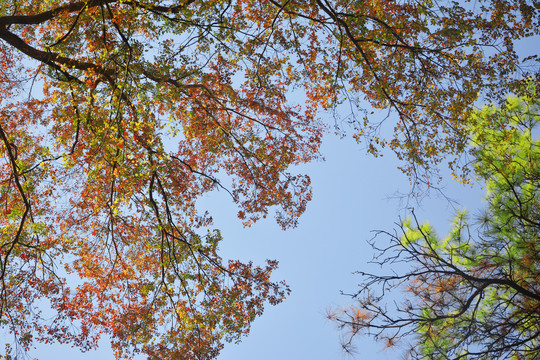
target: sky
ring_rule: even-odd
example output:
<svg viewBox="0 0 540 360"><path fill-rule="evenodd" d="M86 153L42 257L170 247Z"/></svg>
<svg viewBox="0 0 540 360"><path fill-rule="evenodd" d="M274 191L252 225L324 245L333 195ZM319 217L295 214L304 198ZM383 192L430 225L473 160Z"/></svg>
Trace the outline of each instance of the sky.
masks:
<svg viewBox="0 0 540 360"><path fill-rule="evenodd" d="M409 180L397 167L401 164L389 150L377 159L366 153L365 148L351 138L352 129L343 128L348 135L342 138L329 131L325 136L320 150L325 159L297 167L290 172L309 174L312 182L313 198L300 220L297 228L283 231L271 216L256 223L251 228L244 228L236 215L238 211L226 191L215 191L201 200L199 209L208 209L214 218L213 228L220 229L223 237L220 247L222 258L250 261L257 265L264 265L266 259L279 260L279 269L273 273L272 281L286 280L292 292L284 302L276 306L267 305L264 314L253 322L250 334L237 344L226 344L217 360L252 360L299 359L322 360L347 359L340 345L340 334L335 324L326 319L326 312L352 302L340 292L353 293L361 279L354 271L359 270L382 272L379 268L369 263L375 253L367 242L372 238L374 230L393 230L400 218L406 217L408 212L403 201L395 197L397 192L406 193L410 190ZM453 205L436 194L422 200L421 204L411 203L419 220L429 221L440 235L445 235L456 209L468 208L473 215L483 207L483 192L479 183L473 188L461 185L452 180L447 171L442 173L444 180L442 184L446 195L456 201ZM29 354L43 360L74 359L114 359L109 343L103 338L99 350L86 353L60 345L39 345ZM400 349L388 350L368 337L357 337L355 359L386 360L399 358ZM525 54L538 48L538 38L520 44L520 52ZM334 119L329 114L321 116L327 124L334 124ZM302 102L300 96L288 100Z"/></svg>
<svg viewBox="0 0 540 360"><path fill-rule="evenodd" d="M312 179L313 199L300 219L298 228L283 231L271 217L257 222L250 228L244 228L236 215L238 211L225 191L215 191L200 201L201 209L208 208L214 219L214 227L222 231L221 256L225 259L237 259L263 265L266 258L279 260L279 268L272 276L273 281L285 280L293 292L284 302L276 306L267 306L263 315L253 322L250 334L237 344L226 344L217 360L248 360L302 359L319 360L347 359L340 345L340 334L335 324L326 319L326 312L352 302L340 292L353 293L361 279L354 270L382 271L369 262L375 253L366 241L373 237L373 230L391 230L397 227L396 223L408 214L403 202L394 197L397 192L408 193L410 186L408 178L396 168L401 164L391 152L386 152L383 157L376 158L367 154L362 145L357 143L349 136L342 138L330 132L324 138L321 152L326 159L295 168L292 172L307 173ZM481 183L472 188L453 181L447 172L443 171L445 194L457 202L454 206L435 194L418 204L414 203L415 213L421 221L429 221L440 235L445 235L456 209L468 208L473 215L484 206ZM114 359L107 340L103 338L99 350L81 354L78 350L56 345L39 345L29 354L42 360L75 359ZM383 360L399 358L400 349L384 350L383 346L366 337L358 337L356 359ZM539 39L535 38L519 46L522 53L536 51ZM326 123L333 123L333 119L326 117Z"/></svg>
<svg viewBox="0 0 540 360"><path fill-rule="evenodd" d="M388 152L378 159L368 155L361 144L357 144L350 136L343 138L330 133L325 136L321 151L325 159L295 168L296 172L309 174L312 181L313 199L300 219L298 228L283 231L271 217L257 222L250 228L244 228L236 215L238 210L224 191L216 191L201 200L201 208L208 208L213 215L214 227L222 231L221 256L225 259L237 259L263 265L266 259L277 259L280 265L271 278L275 281L285 280L293 292L284 302L276 306L267 306L263 315L253 322L250 334L237 344L226 344L217 360L261 360L294 359L327 360L347 358L340 346L340 334L335 325L326 319L326 311L351 303L350 298L341 295L341 291L353 293L361 279L354 270L380 271L378 267L369 264L374 252L367 242L373 235L374 230L393 230L401 217L408 215L404 204L393 196L399 191L405 193L410 189L409 179L397 169L400 164L392 153ZM448 201L438 196L434 196L414 205L417 218L431 222L440 235L446 235L455 210ZM104 338L98 350L82 354L78 350L56 345L39 345L29 354L42 360L75 359L112 359L113 355L107 342ZM444 173L446 194L458 202L454 207L471 209L472 215L483 206L483 192L479 187L461 186ZM367 337L358 337L356 359L385 360L399 358L399 348L391 352ZM528 41L529 46L521 44L523 52L538 50L538 38ZM327 123L332 123L333 119L327 118Z"/></svg>
<svg viewBox="0 0 540 360"><path fill-rule="evenodd" d="M330 132L324 138L321 152L326 159L295 168L293 172L306 173L312 178L313 199L300 219L298 227L284 232L271 216L245 229L236 215L238 211L225 191L216 191L201 200L201 209L209 209L214 219L214 227L221 230L223 238L220 255L225 259L237 259L263 265L266 259L279 260L279 268L272 276L273 281L286 280L292 292L284 302L276 306L267 305L264 314L253 322L250 334L237 344L226 344L217 360L268 360L285 359L335 360L347 358L340 345L340 334L335 324L326 319L326 312L352 302L340 292L353 293L361 279L354 270L382 271L369 262L375 253L367 242L372 238L374 230L393 230L401 217L408 216L403 202L393 197L397 192L408 193L410 186L408 178L396 168L401 164L391 152L386 152L383 157L376 158L367 154L362 145L357 143L349 136L342 138ZM473 214L483 207L483 193L479 184L473 188L453 182L448 173L443 173L446 194L458 202L453 207L447 200L435 195L424 199L421 204L414 204L416 216L422 221L430 221L440 235L446 234L456 208L468 208ZM114 359L106 338L98 350L82 354L76 349L58 345L38 345L29 355L44 360L73 359ZM399 358L400 349L385 350L383 346L366 337L358 337L356 359L386 360ZM520 44L520 53L527 55L536 53L540 39L534 38ZM328 115L325 123L334 123ZM1 340L6 334L0 333Z"/></svg>

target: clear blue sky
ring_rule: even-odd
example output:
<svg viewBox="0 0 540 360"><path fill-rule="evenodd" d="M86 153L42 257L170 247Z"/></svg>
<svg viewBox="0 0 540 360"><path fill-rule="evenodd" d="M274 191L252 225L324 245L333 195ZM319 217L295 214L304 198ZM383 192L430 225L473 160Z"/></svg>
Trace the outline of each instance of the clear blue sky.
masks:
<svg viewBox="0 0 540 360"><path fill-rule="evenodd" d="M325 319L327 309L346 304L350 298L340 295L340 291L353 292L361 279L352 271L359 270L379 269L367 263L373 257L373 251L366 241L372 237L372 230L392 230L400 216L406 216L402 203L392 197L398 190L405 193L410 190L409 179L396 168L400 165L391 151L376 159L366 153L362 144L358 144L349 136L341 138L330 133L325 136L321 151L325 161L314 162L290 171L309 174L312 181L313 199L300 219L298 228L283 231L271 217L255 223L251 228L244 228L236 215L238 211L226 191L216 191L200 201L200 210L208 209L214 218L214 228L222 230L221 256L225 259L239 259L263 266L266 258L280 261L279 269L273 275L273 281L286 280L292 291L291 295L278 306L267 306L263 315L255 320L250 334L238 344L226 344L218 360L247 360L306 359L315 360L340 359L344 357L339 340L340 335L334 324ZM98 350L84 353L64 345L38 345L29 355L42 360L73 359L114 359L108 340L104 337ZM445 200L435 197L422 201L422 208L414 207L419 219L430 221L442 235L447 230L454 211ZM448 184L447 194L465 207L474 210L481 206L482 192L461 186L447 176ZM359 339L357 359L381 360L399 358L397 354L382 350L382 346L368 339ZM0 340L10 341L11 336L5 332L0 332ZM289 100L301 103L302 95L296 94ZM334 120L330 115L322 116L326 123L333 124ZM345 128L345 132L351 135L353 130Z"/></svg>
<svg viewBox="0 0 540 360"><path fill-rule="evenodd" d="M225 259L251 260L256 264L264 264L265 259L277 259L280 263L279 269L273 275L273 281L286 280L293 291L286 301L276 306L267 306L263 315L255 320L250 334L238 344L226 344L218 360L261 360L294 359L326 360L346 358L341 349L338 329L324 317L327 309L350 303L349 298L340 295L340 291L353 292L361 278L351 273L358 269L378 271L378 268L367 263L373 255L373 251L366 241L372 237L372 230L392 230L399 219L407 214L398 200L392 198L396 191L406 192L410 190L409 180L397 168L400 164L392 153L388 152L381 158L372 158L350 136L342 139L330 133L325 137L321 151L327 161L315 162L298 168L297 172L310 174L313 188L313 197L296 228L284 232L271 217L245 229L236 217L238 210L224 191L216 191L201 201L201 209L208 208L214 217L214 227L222 231L221 255ZM420 220L429 220L440 235L446 234L454 212L448 201L435 196L423 200L421 208L415 203L415 213ZM103 339L99 350L81 354L78 350L63 346L39 346L29 354L41 360L74 359L114 359L107 340ZM444 174L446 182L445 193L473 214L482 207L483 192L478 186L472 189L451 181L450 176ZM400 358L398 354L383 350L382 346L367 338L358 338L357 359L380 360ZM525 56L537 50L540 39L532 38L519 44L519 52ZM9 341L10 335L0 332L0 337ZM327 116L327 123L335 122Z"/></svg>
<svg viewBox="0 0 540 360"><path fill-rule="evenodd" d="M201 201L201 208L208 207L215 221L214 226L222 231L221 256L226 259L252 260L256 264L263 264L266 258L280 261L279 270L272 275L275 281L286 280L293 292L281 305L267 307L264 315L254 321L250 335L238 344L226 344L218 360L261 360L294 359L324 360L345 358L340 346L339 335L335 325L325 319L326 309L346 304L350 299L340 295L340 291L353 292L361 279L353 271L379 269L367 263L374 253L366 241L372 237L371 231L379 229L392 230L400 216L405 216L406 212L398 201L390 199L396 191L408 192L410 188L408 180L397 168L399 164L391 152L380 158L373 158L349 137L342 139L330 134L325 138L321 151L327 161L308 164L297 170L311 176L314 196L296 229L282 231L272 218L265 219L245 230L236 216L237 210L225 192L215 192ZM429 220L441 235L447 233L454 211L447 201L437 197L424 199L421 207L414 207L419 220ZM81 354L78 350L62 346L39 346L29 354L42 360L73 359L113 359L112 353L105 338L99 351ZM446 194L474 213L482 207L483 191L459 185L446 176L447 183ZM398 354L382 350L382 346L366 338L358 338L358 359L378 360L399 358ZM520 44L520 53L537 52L539 39L534 38ZM0 337L9 335L0 333Z"/></svg>
<svg viewBox="0 0 540 360"><path fill-rule="evenodd" d="M314 196L296 229L282 231L272 218L265 219L245 230L236 216L237 210L225 192L215 192L201 201L201 208L208 207L215 221L214 227L220 229L224 238L221 247L223 258L251 260L256 264L263 264L266 258L280 261L279 270L272 275L275 281L286 280L293 291L286 301L276 307L268 306L263 316L254 321L251 334L238 344L226 344L218 360L264 360L291 359L328 360L344 358L336 326L325 319L325 313L328 308L341 306L350 300L340 295L340 291L353 292L360 279L353 271L360 269L378 271L367 263L374 253L366 241L372 237L371 231L379 229L390 230L405 212L398 201L388 199L397 191L407 192L410 187L408 180L397 168L399 164L391 152L380 158L373 158L349 137L341 139L333 135L327 135L321 150L327 161L308 164L297 170L311 176ZM78 350L63 346L39 346L29 354L42 360L73 359L113 359L112 353L105 338L99 351L81 354ZM420 220L429 220L440 234L445 234L454 212L446 200L435 197L423 201L422 208L416 207L416 214ZM483 191L452 183L447 175L448 186L445 192L473 213L482 206ZM395 359L400 357L395 353L382 350L382 346L368 339L359 338L357 358L371 360ZM525 55L538 53L539 38L533 38L519 44L520 52ZM0 339L9 341L9 334L0 333Z"/></svg>

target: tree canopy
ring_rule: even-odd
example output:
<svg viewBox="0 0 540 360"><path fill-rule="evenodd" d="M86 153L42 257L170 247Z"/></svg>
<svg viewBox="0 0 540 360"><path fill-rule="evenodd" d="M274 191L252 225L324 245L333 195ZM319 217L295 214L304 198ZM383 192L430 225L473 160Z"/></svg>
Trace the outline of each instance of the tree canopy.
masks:
<svg viewBox="0 0 540 360"><path fill-rule="evenodd" d="M502 109L490 106L475 114L469 123L472 135L475 171L485 184L488 204L485 212L472 222L464 212L457 214L450 233L440 238L429 224L420 224L416 218L406 220L400 225L401 234L382 233L390 238L390 246L381 253L378 262L395 266L403 262L408 271L386 276L362 273L365 280L358 294L358 303L351 308L335 314L335 319L347 332L345 340L350 345L356 335L365 332L393 346L401 340L410 341L411 347L407 357L417 359L536 359L540 351L540 170L540 140L532 134L540 123L540 103L534 90L530 98L510 98ZM404 290L406 300L394 307L386 303L393 298L387 292Z"/></svg>
<svg viewBox="0 0 540 360"><path fill-rule="evenodd" d="M225 264L217 252L221 234L210 230L212 216L196 205L199 198L216 189L227 191L238 206L238 217L248 226L273 210L281 227L294 226L311 198L309 177L291 172L288 168L319 158L319 146L325 127L319 117L320 111L336 109L347 100L358 139L364 139L370 153L389 145L403 161L403 169L416 181L430 181L431 168L447 157L453 169L468 140L466 121L478 98L495 98L510 91L519 93L523 77L537 77L537 64L525 68L514 48L519 40L539 33L538 1L479 1L476 6L455 3L376 1L287 1L217 0L201 1L73 0L0 1L0 201L2 205L0 241L0 322L12 331L19 351L29 348L33 342L60 341L86 349L94 347L101 333L110 335L118 358L141 352L152 358L211 358L217 356L223 340L236 340L248 331L251 320L262 313L265 302L280 303L289 290L284 284L269 281L275 262L263 267L233 261ZM395 137L380 139L379 126L364 110L370 106L393 111ZM302 91L304 98L300 104L288 100L292 91Z"/></svg>

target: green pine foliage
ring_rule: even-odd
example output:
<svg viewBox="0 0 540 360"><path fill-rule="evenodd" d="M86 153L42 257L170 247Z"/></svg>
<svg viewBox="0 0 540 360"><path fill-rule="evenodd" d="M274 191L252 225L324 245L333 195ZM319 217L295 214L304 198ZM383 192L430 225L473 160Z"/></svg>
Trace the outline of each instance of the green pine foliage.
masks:
<svg viewBox="0 0 540 360"><path fill-rule="evenodd" d="M420 224L415 216L401 223L402 235L387 233L391 240L391 245L383 251L382 264L392 264L403 262L414 265L411 271L403 275L384 276L362 273L365 281L358 294L358 305L333 316L344 328L351 330L345 344L351 345L356 334L366 333L392 346L402 339L410 342L409 358L422 359L538 359L540 355L540 140L535 136L540 120L540 102L536 96L535 87L531 86L527 96L509 98L503 107L486 106L470 118L470 133L475 170L479 180L485 183L487 205L483 215L473 219L464 212L458 213L447 236L440 238L429 224ZM405 290L406 300L390 310L389 290ZM380 284L381 293L374 294L373 287Z"/></svg>

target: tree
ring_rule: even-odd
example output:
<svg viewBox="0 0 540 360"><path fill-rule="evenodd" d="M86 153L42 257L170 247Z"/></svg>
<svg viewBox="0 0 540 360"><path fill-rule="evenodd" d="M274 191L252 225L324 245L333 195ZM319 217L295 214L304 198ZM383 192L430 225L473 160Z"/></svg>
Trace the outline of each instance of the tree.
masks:
<svg viewBox="0 0 540 360"><path fill-rule="evenodd" d="M261 314L265 303L278 304L288 292L286 285L269 280L277 262L258 267L237 261L223 262L217 252L221 237L218 231L206 231L212 218L195 204L202 195L218 188L225 189L239 206L239 216L247 224L267 214L269 207L281 207L276 217L283 227L291 226L310 198L309 177L287 173L287 167L317 158L321 130L309 107L305 112L284 103L285 83L279 80L280 61L254 53L263 46L256 38L252 50L237 48L244 45L242 27L255 33L264 29L253 13L243 14L242 9L222 1L209 1L196 6L189 2L166 5L154 2L96 1L3 2L0 9L1 69L0 150L2 154L0 192L2 207L0 241L0 322L13 334L17 352L28 350L34 342L62 342L86 350L95 347L101 334L109 335L118 359L140 352L154 359L215 359L224 340L235 341L248 332L252 319ZM243 62L261 62L261 70L245 81L234 79ZM43 84L43 94L34 94L32 90Z"/></svg>
<svg viewBox="0 0 540 360"><path fill-rule="evenodd" d="M503 108L485 107L469 121L473 142L474 166L477 174L486 184L488 204L484 214L472 223L464 212L457 214L450 233L441 239L429 224L420 224L416 218L406 220L400 226L401 234L381 233L390 238L390 246L382 251L378 263L394 265L404 263L408 271L386 276L361 273L365 280L358 293L358 303L352 307L334 315L341 327L350 331L345 343L351 345L354 337L361 333L366 333L393 346L400 340L411 340L409 358L424 359L536 359L540 353L540 165L540 140L532 135L540 122L540 103L534 90L529 98L510 98ZM404 290L406 300L395 307L386 305L392 298L390 292ZM377 294L374 287L379 287L382 292Z"/></svg>
<svg viewBox="0 0 540 360"><path fill-rule="evenodd" d="M0 2L0 126L2 229L0 236L0 321L12 332L21 351L35 342L61 341L87 349L93 347L102 332L111 336L118 358L142 351L151 358L215 358L224 340L236 340L248 331L251 321L262 312L265 301L276 303L284 298L288 288L268 279L276 263L260 268L238 262L224 263L217 253L220 233L207 232L212 216L196 205L201 196L218 188L229 192L246 226L276 209L276 218L283 227L294 226L311 196L308 176L291 174L288 167L317 159L323 126L316 115L322 110L335 108L349 96L365 96L374 107L391 109L397 113L396 137L387 143L409 164L403 166L417 179L416 169L440 162L446 154L459 155L467 138L462 121L482 92L487 96L520 88L510 75L526 74L515 60L514 42L538 33L538 2L486 1L472 11L452 2L444 6L429 2L406 3L370 1L292 1L214 0L206 1L70 0ZM366 120L360 124L373 153L387 142L376 137L377 126ZM294 88L305 91L305 103L295 106L286 98ZM494 48L489 57L483 51Z"/></svg>

